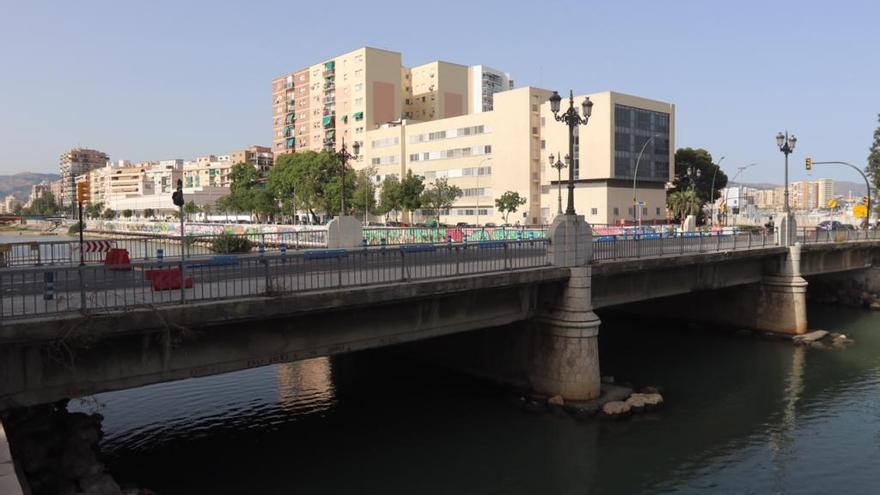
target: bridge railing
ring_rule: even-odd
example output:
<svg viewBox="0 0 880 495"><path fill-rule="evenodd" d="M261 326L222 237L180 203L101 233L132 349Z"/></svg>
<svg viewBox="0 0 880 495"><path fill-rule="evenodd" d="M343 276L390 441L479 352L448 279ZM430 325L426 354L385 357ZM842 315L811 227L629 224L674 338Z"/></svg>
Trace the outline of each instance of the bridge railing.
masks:
<svg viewBox="0 0 880 495"><path fill-rule="evenodd" d="M219 256L167 261L135 261L125 271L102 265L62 265L0 270L0 321L24 319L70 313L89 314L155 306L187 304L195 302L383 284L500 272L549 265L546 240L527 241L495 241L465 245L440 245L422 244L383 248L333 249L318 249L287 253L243 256Z"/></svg>
<svg viewBox="0 0 880 495"><path fill-rule="evenodd" d="M832 230L828 230L812 227L804 227L799 229L798 234L798 240L804 244L827 243L835 243L859 241L874 240L880 240L880 230L875 229L861 230L838 229Z"/></svg>
<svg viewBox="0 0 880 495"><path fill-rule="evenodd" d="M771 234L749 232L725 235L698 232L666 237L656 234L621 236L599 236L594 238L592 260L597 262L635 258L678 256L688 254L741 250L770 247L775 246L775 237Z"/></svg>

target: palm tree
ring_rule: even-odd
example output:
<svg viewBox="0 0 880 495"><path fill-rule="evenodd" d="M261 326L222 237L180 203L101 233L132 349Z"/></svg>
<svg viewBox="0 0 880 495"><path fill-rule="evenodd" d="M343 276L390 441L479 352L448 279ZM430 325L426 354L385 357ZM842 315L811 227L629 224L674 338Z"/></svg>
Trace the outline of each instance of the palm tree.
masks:
<svg viewBox="0 0 880 495"><path fill-rule="evenodd" d="M677 191L669 194L667 201L669 207L676 219L680 221L690 215L699 216L702 211L703 203L699 196L694 188L690 188L682 191Z"/></svg>

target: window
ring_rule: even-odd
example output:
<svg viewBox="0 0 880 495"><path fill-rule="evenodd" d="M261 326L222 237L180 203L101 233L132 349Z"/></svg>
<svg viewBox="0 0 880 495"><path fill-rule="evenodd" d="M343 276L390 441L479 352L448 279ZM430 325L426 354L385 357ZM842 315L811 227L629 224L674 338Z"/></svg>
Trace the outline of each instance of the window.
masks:
<svg viewBox="0 0 880 495"><path fill-rule="evenodd" d="M615 217L619 216L619 209L618 207L614 207L613 210L613 214Z"/></svg>
<svg viewBox="0 0 880 495"><path fill-rule="evenodd" d="M647 207L643 207L642 210L642 215L644 216L648 215L648 209Z"/></svg>
<svg viewBox="0 0 880 495"><path fill-rule="evenodd" d="M358 83L354 86L354 90L357 92L359 92L363 90L363 83Z"/></svg>
<svg viewBox="0 0 880 495"><path fill-rule="evenodd" d="M358 97L360 98L356 98L354 103L356 107L357 106L362 106L364 101L363 97Z"/></svg>
<svg viewBox="0 0 880 495"><path fill-rule="evenodd" d="M541 141L540 148L542 150L544 150L546 147L546 141L542 139Z"/></svg>
<svg viewBox="0 0 880 495"><path fill-rule="evenodd" d="M536 104L532 104L531 107L531 111L534 112L538 112L538 105Z"/></svg>
<svg viewBox="0 0 880 495"><path fill-rule="evenodd" d="M591 215L595 216L598 215L598 208L591 208Z"/></svg>
<svg viewBox="0 0 880 495"><path fill-rule="evenodd" d="M656 210L656 215L659 216L661 215L661 208L657 207Z"/></svg>
<svg viewBox="0 0 880 495"><path fill-rule="evenodd" d="M536 127L532 127L532 133L533 135L537 135L538 133L538 128Z"/></svg>

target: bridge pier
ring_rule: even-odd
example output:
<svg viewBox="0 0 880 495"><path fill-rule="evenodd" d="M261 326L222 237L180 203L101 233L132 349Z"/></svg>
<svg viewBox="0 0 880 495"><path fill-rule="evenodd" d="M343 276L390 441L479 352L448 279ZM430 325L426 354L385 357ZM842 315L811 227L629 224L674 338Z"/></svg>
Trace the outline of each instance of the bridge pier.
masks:
<svg viewBox="0 0 880 495"><path fill-rule="evenodd" d="M790 245L788 254L784 257L779 259L777 266L771 266L761 282L753 293L755 300L755 316L754 328L758 330L786 334L804 334L807 329L806 296L808 282L801 276L800 264L801 260L801 244Z"/></svg>
<svg viewBox="0 0 880 495"><path fill-rule="evenodd" d="M559 295L535 321L535 327L530 334L528 371L529 383L535 391L548 395L560 395L567 400L589 400L599 396L600 382L598 347L598 329L601 322L592 310L591 295L591 269L588 264L591 256L592 246L591 230L583 216L569 215L558 215L549 231L551 242L548 253L551 263L557 266L569 267L571 275L568 282Z"/></svg>

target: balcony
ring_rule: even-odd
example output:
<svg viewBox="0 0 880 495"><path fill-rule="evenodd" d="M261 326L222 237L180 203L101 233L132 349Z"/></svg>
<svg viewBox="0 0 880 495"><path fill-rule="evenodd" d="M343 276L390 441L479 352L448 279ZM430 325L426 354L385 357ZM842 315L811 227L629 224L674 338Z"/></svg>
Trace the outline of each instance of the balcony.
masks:
<svg viewBox="0 0 880 495"><path fill-rule="evenodd" d="M322 118L322 124L325 129L330 129L335 128L335 115L327 115Z"/></svg>

